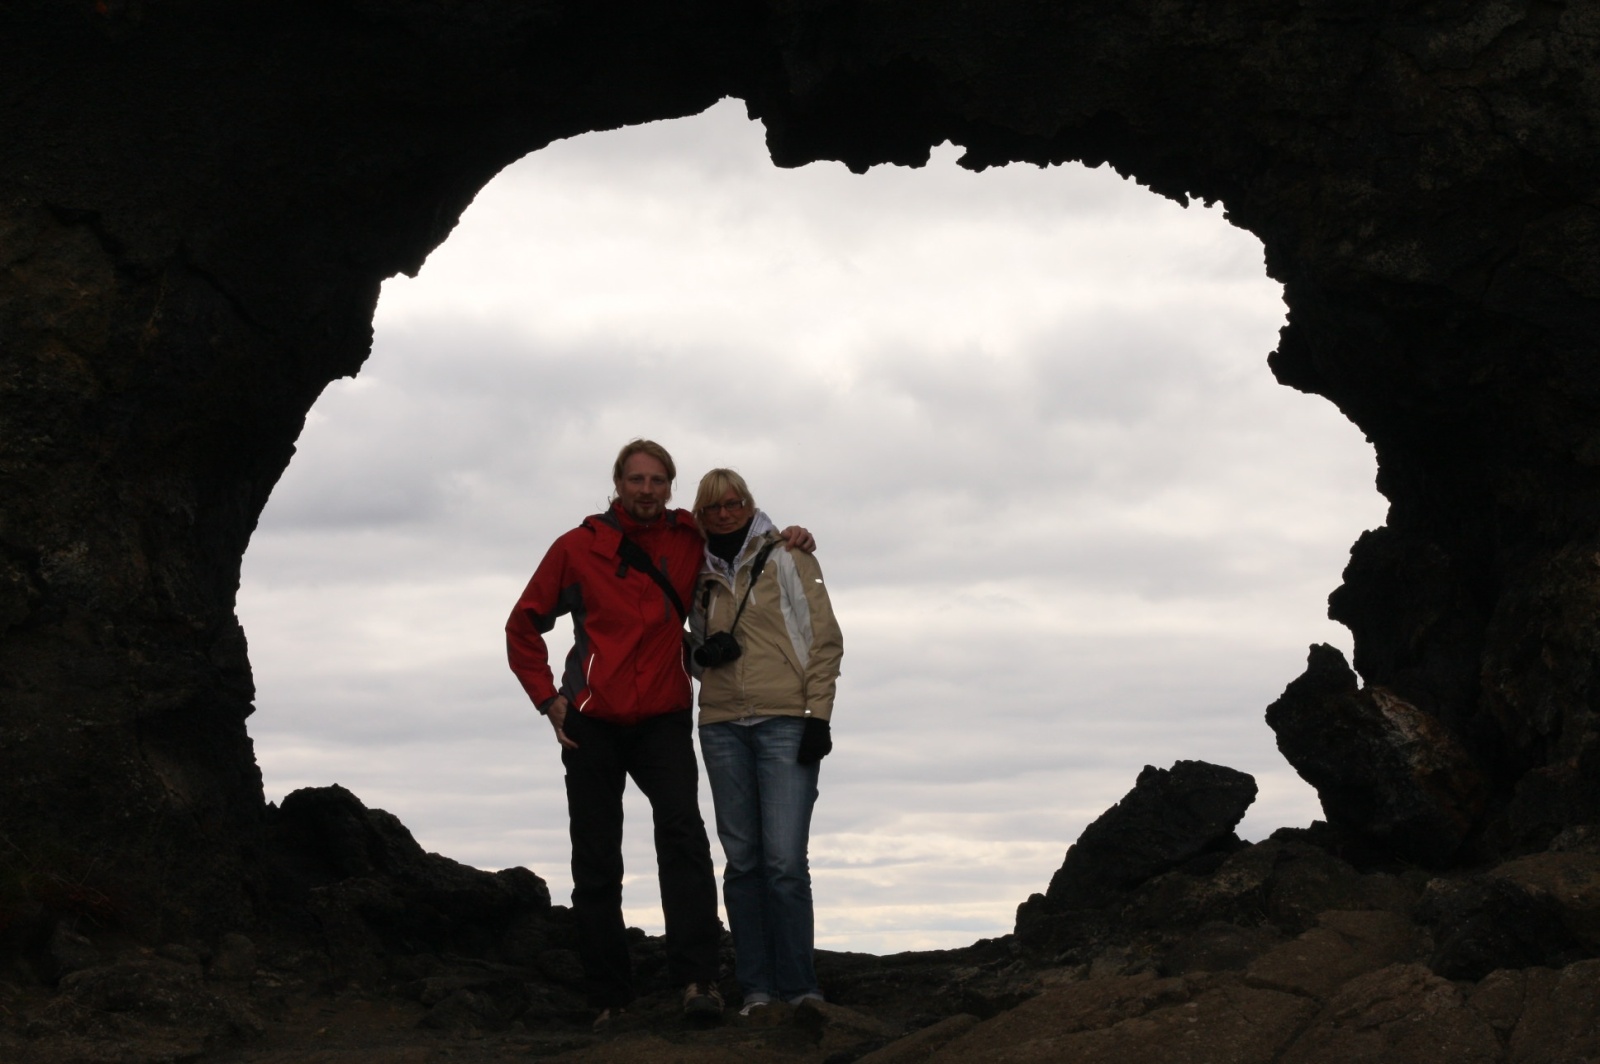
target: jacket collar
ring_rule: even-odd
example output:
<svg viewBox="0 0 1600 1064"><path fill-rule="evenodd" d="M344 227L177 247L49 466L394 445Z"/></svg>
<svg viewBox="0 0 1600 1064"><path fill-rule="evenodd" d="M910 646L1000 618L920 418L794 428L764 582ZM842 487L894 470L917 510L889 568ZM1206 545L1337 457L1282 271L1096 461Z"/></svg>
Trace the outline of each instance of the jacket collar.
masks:
<svg viewBox="0 0 1600 1064"><path fill-rule="evenodd" d="M736 568L748 562L753 553L753 549L763 542L768 534L776 531L774 524L763 511L757 509L752 520L745 540L735 558L735 562L732 566L710 552L709 548L704 550L704 568L731 581Z"/></svg>
<svg viewBox="0 0 1600 1064"><path fill-rule="evenodd" d="M616 554L621 539L624 535L634 538L658 529L674 529L681 523L690 519L690 514L680 509L666 509L661 519L647 525L636 520L626 513L615 501L606 512L586 518L583 524L591 528L595 534L591 550L608 556Z"/></svg>

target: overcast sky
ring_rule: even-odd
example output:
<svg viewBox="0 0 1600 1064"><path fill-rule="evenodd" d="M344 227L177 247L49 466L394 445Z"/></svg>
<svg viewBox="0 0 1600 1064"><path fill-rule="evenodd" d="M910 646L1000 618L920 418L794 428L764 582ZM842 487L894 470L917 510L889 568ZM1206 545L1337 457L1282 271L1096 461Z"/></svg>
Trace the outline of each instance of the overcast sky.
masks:
<svg viewBox="0 0 1600 1064"><path fill-rule="evenodd" d="M1129 790L1141 767L1201 758L1254 774L1262 793L1240 831L1250 839L1320 816L1315 796L1279 756L1262 711L1303 668L1308 643L1350 644L1324 610L1356 535L1383 522L1370 446L1329 402L1276 385L1266 366L1285 312L1254 237L1229 225L1221 208L1180 207L1102 169L1011 167L972 175L943 147L925 169L773 168L740 104L726 102L699 117L563 141L512 166L487 187L418 275L385 284L367 367L323 394L247 553L239 603L259 689L251 729L270 801L298 787L339 783L402 819L426 848L483 867L528 866L568 898L566 819L558 746L505 665L502 624L549 542L608 501L610 461L625 440L644 435L667 445L680 466L676 503L689 506L701 471L732 464L777 524L802 523L815 532L847 648L811 842L820 947L878 952L957 946L1011 930L1016 904L1043 888L1081 828ZM660 931L647 805L629 789L625 909L630 923Z"/></svg>

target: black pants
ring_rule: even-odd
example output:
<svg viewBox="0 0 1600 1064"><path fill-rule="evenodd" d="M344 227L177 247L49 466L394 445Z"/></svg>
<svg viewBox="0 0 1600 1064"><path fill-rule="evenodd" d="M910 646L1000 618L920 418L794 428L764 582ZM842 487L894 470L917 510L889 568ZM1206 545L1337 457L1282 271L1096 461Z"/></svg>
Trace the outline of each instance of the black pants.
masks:
<svg viewBox="0 0 1600 1064"><path fill-rule="evenodd" d="M651 803L661 899L665 918L668 971L675 984L716 983L720 932L713 867L707 835L698 805L698 768L692 740L692 710L685 709L629 725L614 725L569 711L564 728L579 749L563 749L572 843L573 904L589 1003L598 1008L626 1005L633 997L630 963L621 908L623 796L626 777L631 777Z"/></svg>

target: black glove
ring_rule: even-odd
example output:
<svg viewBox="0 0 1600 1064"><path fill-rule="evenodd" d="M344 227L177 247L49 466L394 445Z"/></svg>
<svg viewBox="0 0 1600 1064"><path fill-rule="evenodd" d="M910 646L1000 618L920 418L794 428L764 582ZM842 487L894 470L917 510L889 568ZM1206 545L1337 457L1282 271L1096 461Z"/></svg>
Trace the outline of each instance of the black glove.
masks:
<svg viewBox="0 0 1600 1064"><path fill-rule="evenodd" d="M801 764L810 764L820 762L832 749L831 731L828 720L816 717L807 717L804 721L804 729L797 755L797 762Z"/></svg>

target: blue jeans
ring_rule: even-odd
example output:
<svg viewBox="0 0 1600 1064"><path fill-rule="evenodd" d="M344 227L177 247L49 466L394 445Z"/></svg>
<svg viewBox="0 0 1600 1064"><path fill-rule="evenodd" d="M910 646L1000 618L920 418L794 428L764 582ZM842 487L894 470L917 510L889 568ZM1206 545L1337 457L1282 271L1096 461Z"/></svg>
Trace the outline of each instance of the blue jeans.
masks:
<svg viewBox="0 0 1600 1064"><path fill-rule="evenodd" d="M817 794L819 763L804 765L795 762L805 722L798 717L776 717L752 726L724 723L701 726L700 740L715 807L717 830L725 852L724 898L735 948L735 975L746 997L788 999L818 990L813 961L814 923L807 849L810 821Z"/></svg>

